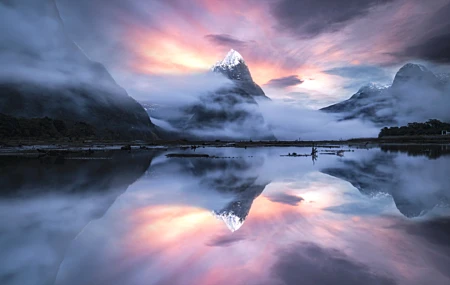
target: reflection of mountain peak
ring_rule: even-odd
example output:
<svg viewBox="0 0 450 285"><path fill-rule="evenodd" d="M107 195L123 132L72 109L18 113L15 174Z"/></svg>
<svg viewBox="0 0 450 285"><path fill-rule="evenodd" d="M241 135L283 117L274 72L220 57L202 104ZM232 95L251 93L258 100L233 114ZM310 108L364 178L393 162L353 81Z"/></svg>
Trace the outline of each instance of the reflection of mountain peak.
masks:
<svg viewBox="0 0 450 285"><path fill-rule="evenodd" d="M213 210L213 215L219 220L221 220L226 224L230 231L234 232L240 228L243 224L245 220L234 214L234 212L224 212L218 213L214 211Z"/></svg>
<svg viewBox="0 0 450 285"><path fill-rule="evenodd" d="M230 231L237 231L243 224L249 214L254 201L263 191L270 182L263 178L259 178L261 168L265 162L263 158L242 158L235 159L175 159L166 161L167 165L163 169L180 169L181 172L193 178L196 183L194 188L211 193L216 193L220 199L204 207L210 211L215 218L224 222ZM219 151L209 155L222 156L226 154Z"/></svg>
<svg viewBox="0 0 450 285"><path fill-rule="evenodd" d="M399 161L395 152L399 152L403 150L395 145L391 151L388 146L385 146L382 152L377 153L369 159L360 160L346 159L334 167L322 169L321 172L349 182L363 194L372 197L381 193L385 193L391 196L399 212L406 217L411 218L423 216L435 207L439 205L448 205L449 197L445 187L439 185L445 185L448 180L448 176L443 165L430 159L425 161L422 167L418 167L413 164L402 164L402 168L398 164ZM424 185L419 185L408 177L420 176L422 181L424 181ZM414 147L408 155L419 155L421 149ZM422 151L428 146L421 146L422 150L421 156L428 155ZM427 171L424 169L435 169L432 171ZM433 181L433 183L426 182Z"/></svg>
<svg viewBox="0 0 450 285"><path fill-rule="evenodd" d="M233 232L239 229L243 224L245 220L248 215L254 200L264 191L266 185L260 185L252 184L240 189L235 198L227 205L222 209L218 211L213 212L216 218L223 220L229 229Z"/></svg>

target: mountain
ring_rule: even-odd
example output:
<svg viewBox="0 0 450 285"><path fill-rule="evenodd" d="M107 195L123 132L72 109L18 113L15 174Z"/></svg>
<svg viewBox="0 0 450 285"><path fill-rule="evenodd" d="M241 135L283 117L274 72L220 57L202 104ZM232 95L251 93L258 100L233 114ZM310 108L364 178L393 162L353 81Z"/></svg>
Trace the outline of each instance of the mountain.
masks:
<svg viewBox="0 0 450 285"><path fill-rule="evenodd" d="M393 88L400 87L404 85L409 83L418 84L439 85L440 81L436 75L424 66L419 64L408 63L401 67L400 69L396 74L392 86Z"/></svg>
<svg viewBox="0 0 450 285"><path fill-rule="evenodd" d="M71 126L79 121L93 126L96 136L103 138L152 139L157 138L156 130L142 106L129 96L126 91L117 84L104 66L89 59L74 42L69 39L64 31L64 27L56 5L53 0L38 0L34 1L17 0L0 3L1 16L0 23L4 26L9 26L8 31L0 31L0 63L7 68L0 70L0 113L8 116L30 118L41 118L48 117L52 119L61 120ZM21 25L11 25L12 22L21 23Z"/></svg>
<svg viewBox="0 0 450 285"><path fill-rule="evenodd" d="M369 120L381 125L392 124L395 122L394 118L392 114L379 114L378 111L389 109L393 105L392 98L387 95L386 91L389 87L376 86L378 85L370 84L361 88L351 97L347 100L321 109L323 111L330 113L334 113L341 114L340 120L345 120L358 119Z"/></svg>
<svg viewBox="0 0 450 285"><path fill-rule="evenodd" d="M157 120L159 125L180 138L196 140L275 140L276 138L266 122L258 104L258 100L264 98L268 100L261 88L253 82L249 70L240 54L232 49L225 58L214 66L211 72L206 75L211 79L226 76L226 82L209 91L201 92L195 100L186 104L167 106L160 106L147 102L141 102L151 117Z"/></svg>
<svg viewBox="0 0 450 285"><path fill-rule="evenodd" d="M339 120L361 119L373 122L379 126L390 126L398 124L400 119L406 119L424 121L438 116L438 119L444 120L448 119L444 112L434 112L441 105L448 105L450 85L450 78L449 74L435 74L424 66L418 64L408 63L399 69L394 78L392 85L388 87L382 87L371 84L363 87L349 99L341 102L321 109L322 111L338 115Z"/></svg>
<svg viewBox="0 0 450 285"><path fill-rule="evenodd" d="M239 87L231 87L229 88L222 88L205 96L201 97L200 101L189 109L192 115L185 125L185 130L205 139L226 139L259 140L274 140L276 139L272 132L265 122L264 118L254 97Z"/></svg>
<svg viewBox="0 0 450 285"><path fill-rule="evenodd" d="M251 75L250 71L243 58L237 51L231 49L223 60L216 63L212 68L213 72L221 73L231 80L233 80L238 87L257 99L270 99L265 94L261 87L254 82Z"/></svg>

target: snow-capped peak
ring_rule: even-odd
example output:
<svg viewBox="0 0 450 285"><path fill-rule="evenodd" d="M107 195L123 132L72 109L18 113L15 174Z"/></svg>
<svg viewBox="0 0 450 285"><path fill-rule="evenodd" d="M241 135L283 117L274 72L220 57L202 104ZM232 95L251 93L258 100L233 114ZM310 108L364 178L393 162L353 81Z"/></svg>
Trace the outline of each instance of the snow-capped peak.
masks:
<svg viewBox="0 0 450 285"><path fill-rule="evenodd" d="M242 56L236 51L232 49L231 49L223 60L216 63L213 67L213 69L216 67L220 67L229 69L233 69L233 68L241 63L244 63L244 60Z"/></svg>
<svg viewBox="0 0 450 285"><path fill-rule="evenodd" d="M384 85L376 83L371 82L361 87L358 92L371 91L377 91L389 88L391 86L389 85Z"/></svg>
<svg viewBox="0 0 450 285"><path fill-rule="evenodd" d="M229 212L217 213L213 211L212 213L218 220L222 220L226 225L229 229L230 231L234 232L240 228L243 225L244 221L239 217L232 212Z"/></svg>

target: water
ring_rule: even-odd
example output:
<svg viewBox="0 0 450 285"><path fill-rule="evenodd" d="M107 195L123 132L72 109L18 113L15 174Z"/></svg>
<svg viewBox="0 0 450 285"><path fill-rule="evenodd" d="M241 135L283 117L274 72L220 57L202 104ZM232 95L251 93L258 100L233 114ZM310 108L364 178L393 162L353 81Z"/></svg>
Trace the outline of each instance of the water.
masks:
<svg viewBox="0 0 450 285"><path fill-rule="evenodd" d="M195 152L213 155L218 158L165 158L166 153L187 153L182 150L104 154L100 153L89 157L45 158L40 159L0 157L1 198L0 203L0 284L85 284L398 284L450 284L450 161L449 150L444 146L403 147L394 146L381 149L355 149L341 157L324 153L320 148L318 158L279 156L294 152L299 154L310 153L308 148L200 148Z"/></svg>

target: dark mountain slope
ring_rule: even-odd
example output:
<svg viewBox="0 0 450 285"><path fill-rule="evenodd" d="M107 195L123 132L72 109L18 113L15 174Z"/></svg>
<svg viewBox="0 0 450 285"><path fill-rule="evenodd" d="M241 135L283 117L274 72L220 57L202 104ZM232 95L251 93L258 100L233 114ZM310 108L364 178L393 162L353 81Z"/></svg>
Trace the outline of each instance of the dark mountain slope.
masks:
<svg viewBox="0 0 450 285"><path fill-rule="evenodd" d="M58 120L83 122L93 125L100 136L107 132L115 138L136 138L148 139L157 138L155 127L148 117L144 109L117 84L105 68L101 64L93 62L66 36L63 25L56 6L53 0L37 0L33 1L15 0L0 3L0 8L4 16L0 23L5 24L15 21L23 25L7 25L9 28L0 32L0 64L9 67L0 71L0 113L11 116L30 118L40 118L47 117Z"/></svg>

